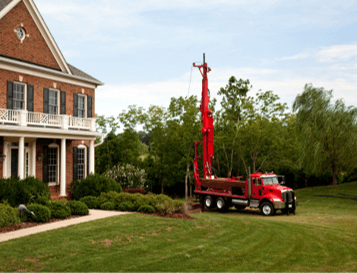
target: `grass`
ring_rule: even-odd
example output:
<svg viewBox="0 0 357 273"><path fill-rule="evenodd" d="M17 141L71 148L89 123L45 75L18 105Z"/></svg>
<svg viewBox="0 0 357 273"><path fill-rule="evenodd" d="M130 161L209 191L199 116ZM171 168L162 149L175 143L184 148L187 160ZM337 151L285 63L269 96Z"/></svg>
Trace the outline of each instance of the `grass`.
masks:
<svg viewBox="0 0 357 273"><path fill-rule="evenodd" d="M29 236L0 244L0 271L153 271L304 271L357 271L357 201L337 198L318 197L314 195L332 195L347 194L357 196L357 182L334 187L309 188L295 191L300 203L297 209L297 214L289 216L279 214L273 217L263 217L256 211L231 212L223 214L216 212L210 212L192 215L196 220L182 220L162 218L139 214L132 214L100 220Z"/></svg>

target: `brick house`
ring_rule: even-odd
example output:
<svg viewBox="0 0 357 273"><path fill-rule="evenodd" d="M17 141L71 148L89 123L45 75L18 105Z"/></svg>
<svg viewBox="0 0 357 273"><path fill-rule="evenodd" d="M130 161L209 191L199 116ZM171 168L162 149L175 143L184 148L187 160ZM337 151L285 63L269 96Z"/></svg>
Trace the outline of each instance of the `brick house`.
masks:
<svg viewBox="0 0 357 273"><path fill-rule="evenodd" d="M103 83L69 64L65 60L37 8L32 0L0 0L0 178L33 176L38 178L49 185L53 198L69 195L67 189L72 180L86 177L90 173L94 173L94 162L95 138L102 135L95 131L95 89Z"/></svg>

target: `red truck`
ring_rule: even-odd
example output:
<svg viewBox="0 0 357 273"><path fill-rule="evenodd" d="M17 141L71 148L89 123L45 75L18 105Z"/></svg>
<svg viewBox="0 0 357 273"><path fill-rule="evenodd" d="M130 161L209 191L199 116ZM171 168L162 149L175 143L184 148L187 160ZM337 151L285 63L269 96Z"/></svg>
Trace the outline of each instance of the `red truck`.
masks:
<svg viewBox="0 0 357 273"><path fill-rule="evenodd" d="M209 107L209 100L208 79L207 75L211 70L205 61L205 55L203 55L203 64L199 65L193 64L194 67L198 67L203 78L202 83L202 102L200 108L202 121L203 169L203 178L199 177L198 161L197 150L197 145L202 143L195 142L195 158L193 164L195 189L194 193L200 197L202 207L211 208L216 208L220 211L224 211L233 206L237 209L243 209L247 207L254 208L260 208L263 215L267 216L274 215L277 210L281 210L284 213L295 212L298 203L294 191L290 188L280 185L277 174L271 173L257 173L249 174L246 181L240 181L241 177L223 178L219 178L214 175L211 167L214 157L214 137L213 114Z"/></svg>

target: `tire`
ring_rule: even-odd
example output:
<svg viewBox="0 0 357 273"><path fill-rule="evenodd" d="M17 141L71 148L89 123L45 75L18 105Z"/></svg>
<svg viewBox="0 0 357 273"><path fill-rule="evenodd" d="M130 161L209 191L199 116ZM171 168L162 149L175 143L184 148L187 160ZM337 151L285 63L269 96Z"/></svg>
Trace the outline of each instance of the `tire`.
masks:
<svg viewBox="0 0 357 273"><path fill-rule="evenodd" d="M212 197L208 195L209 196L206 196L204 200L204 204L206 208L211 209L215 208L216 204Z"/></svg>
<svg viewBox="0 0 357 273"><path fill-rule="evenodd" d="M235 210L242 210L246 208L246 206L242 205L235 205L233 206L237 209Z"/></svg>
<svg viewBox="0 0 357 273"><path fill-rule="evenodd" d="M264 202L261 206L260 208L261 212L264 216L272 216L276 213L275 212L273 205L269 202Z"/></svg>
<svg viewBox="0 0 357 273"><path fill-rule="evenodd" d="M219 211L223 212L228 210L227 202L221 197L218 197L216 201L216 205Z"/></svg>

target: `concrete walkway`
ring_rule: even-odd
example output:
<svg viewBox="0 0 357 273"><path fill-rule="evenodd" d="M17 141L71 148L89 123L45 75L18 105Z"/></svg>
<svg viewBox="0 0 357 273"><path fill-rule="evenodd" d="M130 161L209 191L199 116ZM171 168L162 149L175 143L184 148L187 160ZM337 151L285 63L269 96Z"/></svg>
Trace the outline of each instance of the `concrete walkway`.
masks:
<svg viewBox="0 0 357 273"><path fill-rule="evenodd" d="M60 228L91 221L120 215L127 214L129 212L108 211L100 210L89 210L89 215L77 218L50 223L37 226L18 230L16 231L0 234L0 243L6 241L38 233L46 231Z"/></svg>

